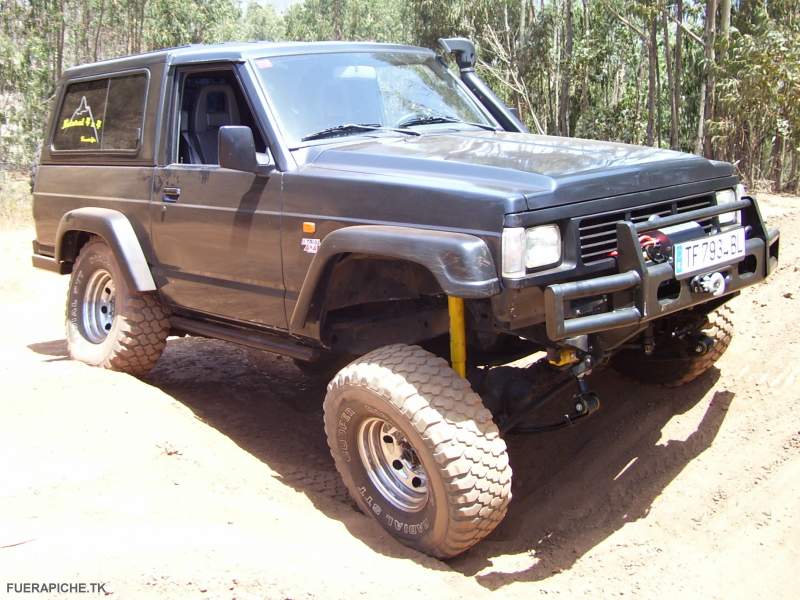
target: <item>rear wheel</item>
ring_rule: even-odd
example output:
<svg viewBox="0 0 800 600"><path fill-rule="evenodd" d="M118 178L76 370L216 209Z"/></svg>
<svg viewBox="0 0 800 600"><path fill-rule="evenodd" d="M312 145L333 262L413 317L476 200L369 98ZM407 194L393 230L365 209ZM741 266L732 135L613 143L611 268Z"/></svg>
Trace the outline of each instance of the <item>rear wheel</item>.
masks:
<svg viewBox="0 0 800 600"><path fill-rule="evenodd" d="M673 327L664 328L662 334L656 338L654 352L649 356L640 351L624 350L612 357L612 368L623 374L644 383L661 384L670 387L677 387L690 382L709 370L721 357L729 347L733 334L732 311L726 304L707 314L706 318L693 330L677 338L670 336L669 331L675 331Z"/></svg>
<svg viewBox="0 0 800 600"><path fill-rule="evenodd" d="M91 365L138 375L146 374L154 366L164 349L170 326L165 310L156 294L135 292L128 287L115 256L105 241L96 237L87 242L80 251L71 275L66 311L66 327L68 348L71 357Z"/></svg>
<svg viewBox="0 0 800 600"><path fill-rule="evenodd" d="M326 434L337 468L356 503L389 533L403 543L426 553L442 558L452 557L464 551L488 535L504 517L511 497L511 471L505 445L489 412L467 381L458 376L444 360L416 346L392 345L373 351L342 369L330 383L324 404Z"/></svg>

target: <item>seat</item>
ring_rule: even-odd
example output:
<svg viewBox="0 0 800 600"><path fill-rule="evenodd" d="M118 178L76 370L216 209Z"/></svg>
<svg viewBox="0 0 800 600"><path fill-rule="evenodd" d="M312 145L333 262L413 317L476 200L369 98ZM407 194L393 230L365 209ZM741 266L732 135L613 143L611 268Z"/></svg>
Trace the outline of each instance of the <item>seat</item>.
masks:
<svg viewBox="0 0 800 600"><path fill-rule="evenodd" d="M198 144L196 138L189 132L189 112L186 110L181 110L180 115L180 148L179 152L180 162L191 164L202 164L203 161L198 148Z"/></svg>
<svg viewBox="0 0 800 600"><path fill-rule="evenodd" d="M193 123L194 127L194 136L197 142L198 149L204 164L218 164L218 132L221 127L229 125L241 125L238 105L234 91L230 85L223 84L207 85L201 89L194 107Z"/></svg>

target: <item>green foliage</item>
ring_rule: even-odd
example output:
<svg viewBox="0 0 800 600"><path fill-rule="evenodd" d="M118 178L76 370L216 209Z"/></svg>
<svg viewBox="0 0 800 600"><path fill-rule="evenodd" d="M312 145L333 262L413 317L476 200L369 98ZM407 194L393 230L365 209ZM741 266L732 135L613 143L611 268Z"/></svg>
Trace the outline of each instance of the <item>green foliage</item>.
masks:
<svg viewBox="0 0 800 600"><path fill-rule="evenodd" d="M742 34L737 32L733 35L727 63L722 66L718 92L719 105L724 108L723 116L713 123L713 132L718 146L726 149L728 154L742 157L741 170L752 180L769 178L770 174L764 171L763 161L753 160L762 154L761 146L767 144L771 147L781 138L788 143L794 153L800 152L800 36L765 26L763 31Z"/></svg>
<svg viewBox="0 0 800 600"><path fill-rule="evenodd" d="M285 22L281 15L277 13L272 5L264 5L251 1L246 10L243 20L242 29L244 39L250 40L267 41L277 41L285 39Z"/></svg>
<svg viewBox="0 0 800 600"><path fill-rule="evenodd" d="M239 8L229 0L160 0L147 3L145 40L149 49L197 43L209 43L220 42L237 38L241 30L239 22L240 17Z"/></svg>
<svg viewBox="0 0 800 600"><path fill-rule="evenodd" d="M410 24L411 16L409 6L405 1L389 0L307 0L303 3L292 5L285 16L286 35L288 39L302 41L344 40L407 43L412 41Z"/></svg>
<svg viewBox="0 0 800 600"><path fill-rule="evenodd" d="M373 40L436 47L439 37L466 36L477 42L480 73L506 102L516 107L534 131L640 143L669 144L672 131L681 150L695 149L701 117L715 158L734 161L748 180L770 179L797 186L800 160L800 4L795 0L734 0L729 39L722 35L717 17L716 58L708 65L704 30L707 4L701 0L682 0L683 24L680 65L675 62L677 0L303 0L292 5L282 14L261 1L219 0L0 0L0 164L26 164L33 161L57 78L70 65L169 46L235 40ZM667 66L668 54L681 84L671 89ZM672 129L671 102L677 96L676 127ZM710 89L710 105L700 102L705 89Z"/></svg>

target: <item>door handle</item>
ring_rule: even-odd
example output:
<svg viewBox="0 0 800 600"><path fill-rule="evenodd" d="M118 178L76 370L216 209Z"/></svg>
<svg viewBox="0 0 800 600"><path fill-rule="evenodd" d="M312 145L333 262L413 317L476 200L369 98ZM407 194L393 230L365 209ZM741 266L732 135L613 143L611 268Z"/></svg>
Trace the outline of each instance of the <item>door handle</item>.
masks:
<svg viewBox="0 0 800 600"><path fill-rule="evenodd" d="M162 202L176 203L181 193L181 189L177 187L164 187L162 190Z"/></svg>

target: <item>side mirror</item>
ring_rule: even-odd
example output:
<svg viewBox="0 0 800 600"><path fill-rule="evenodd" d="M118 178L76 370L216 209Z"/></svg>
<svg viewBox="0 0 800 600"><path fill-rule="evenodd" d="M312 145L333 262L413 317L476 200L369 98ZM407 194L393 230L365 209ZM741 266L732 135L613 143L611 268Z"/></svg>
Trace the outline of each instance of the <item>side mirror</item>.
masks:
<svg viewBox="0 0 800 600"><path fill-rule="evenodd" d="M257 159L254 140L251 128L244 126L224 126L219 129L218 138L218 158L220 167L241 171L254 173L260 170Z"/></svg>

